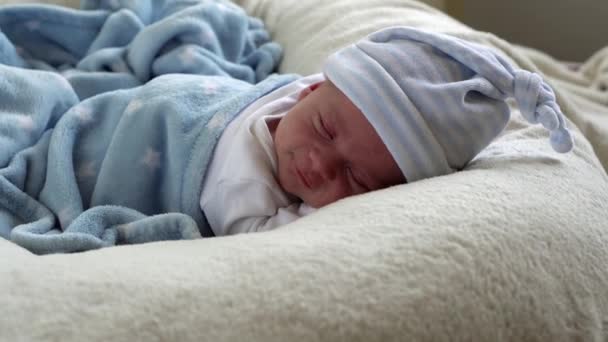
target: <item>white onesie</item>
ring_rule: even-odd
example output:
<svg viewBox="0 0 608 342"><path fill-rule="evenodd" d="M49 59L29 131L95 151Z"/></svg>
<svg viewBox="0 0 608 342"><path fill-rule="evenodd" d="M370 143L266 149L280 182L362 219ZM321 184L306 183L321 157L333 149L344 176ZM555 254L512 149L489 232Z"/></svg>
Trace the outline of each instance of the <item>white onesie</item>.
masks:
<svg viewBox="0 0 608 342"><path fill-rule="evenodd" d="M231 234L269 230L288 223L315 210L283 191L276 180L277 164L273 141L267 125L267 121L284 116L296 103L299 93L309 86L324 80L323 74L316 74L299 79L280 88L257 100L243 110L228 126L219 139L203 185L200 205L215 235L219 236Z"/></svg>

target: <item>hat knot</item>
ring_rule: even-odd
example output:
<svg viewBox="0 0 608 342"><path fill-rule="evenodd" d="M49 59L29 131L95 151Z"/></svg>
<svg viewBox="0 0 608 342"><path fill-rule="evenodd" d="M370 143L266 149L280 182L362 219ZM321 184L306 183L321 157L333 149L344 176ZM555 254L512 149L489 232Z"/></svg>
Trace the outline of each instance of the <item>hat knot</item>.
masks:
<svg viewBox="0 0 608 342"><path fill-rule="evenodd" d="M573 141L570 133L566 130L563 115L556 101L556 97L550 86L546 84L538 74L519 69L514 71L513 95L519 107L522 114L526 120L534 124L539 123L544 127L550 131L550 139L552 147L555 151L564 153L570 151L573 146Z"/></svg>

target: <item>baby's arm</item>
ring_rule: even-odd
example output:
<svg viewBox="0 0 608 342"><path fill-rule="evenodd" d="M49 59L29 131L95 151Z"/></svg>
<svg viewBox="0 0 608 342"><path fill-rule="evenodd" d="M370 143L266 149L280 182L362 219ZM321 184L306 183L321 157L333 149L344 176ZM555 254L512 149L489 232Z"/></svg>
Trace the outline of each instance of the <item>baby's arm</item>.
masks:
<svg viewBox="0 0 608 342"><path fill-rule="evenodd" d="M274 229L292 222L305 215L301 209L303 205L300 203L294 203L286 207L277 209L276 214L271 216L258 216L244 217L235 221L228 225L226 234L232 234L267 231Z"/></svg>
<svg viewBox="0 0 608 342"><path fill-rule="evenodd" d="M276 193L265 184L250 180L237 182L226 182L219 185L215 194L207 201L200 204L209 223L216 236L252 232L267 231L289 223L316 210L298 201L282 207L276 204L283 202L284 194Z"/></svg>

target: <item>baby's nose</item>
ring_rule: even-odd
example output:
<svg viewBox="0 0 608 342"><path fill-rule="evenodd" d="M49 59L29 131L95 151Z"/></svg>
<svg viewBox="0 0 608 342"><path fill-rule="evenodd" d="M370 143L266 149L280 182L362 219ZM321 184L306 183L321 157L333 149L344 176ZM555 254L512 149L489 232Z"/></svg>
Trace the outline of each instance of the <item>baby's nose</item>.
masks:
<svg viewBox="0 0 608 342"><path fill-rule="evenodd" d="M318 174L323 181L330 181L335 179L337 175L338 166L339 162L339 158L335 154L330 151L314 149L310 150L309 155L312 165L311 169Z"/></svg>

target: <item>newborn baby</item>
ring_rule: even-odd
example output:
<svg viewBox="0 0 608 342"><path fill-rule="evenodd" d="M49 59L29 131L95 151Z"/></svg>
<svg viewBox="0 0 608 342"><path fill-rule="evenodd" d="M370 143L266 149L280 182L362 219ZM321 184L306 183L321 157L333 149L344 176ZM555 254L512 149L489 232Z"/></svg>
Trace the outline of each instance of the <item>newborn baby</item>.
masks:
<svg viewBox="0 0 608 342"><path fill-rule="evenodd" d="M540 122L551 131L551 144L557 152L568 152L572 147L572 140L551 89L538 75L515 68L489 49L451 37L403 27L394 27L379 31L329 57L325 64L323 73L302 78L275 91L248 106L228 127L221 137L205 180L201 200L201 207L215 235L267 230L288 223L318 208L343 198L395 185L450 173L461 169L503 130L510 116L506 98L515 97L524 116L533 123Z"/></svg>
<svg viewBox="0 0 608 342"><path fill-rule="evenodd" d="M249 107L230 124L220 139L214 155L221 156L212 160L202 192L201 207L215 235L220 235L271 229L291 221L320 207L346 197L406 182L405 178L381 139L360 110L330 81L325 81L321 73L300 79L264 97Z"/></svg>

